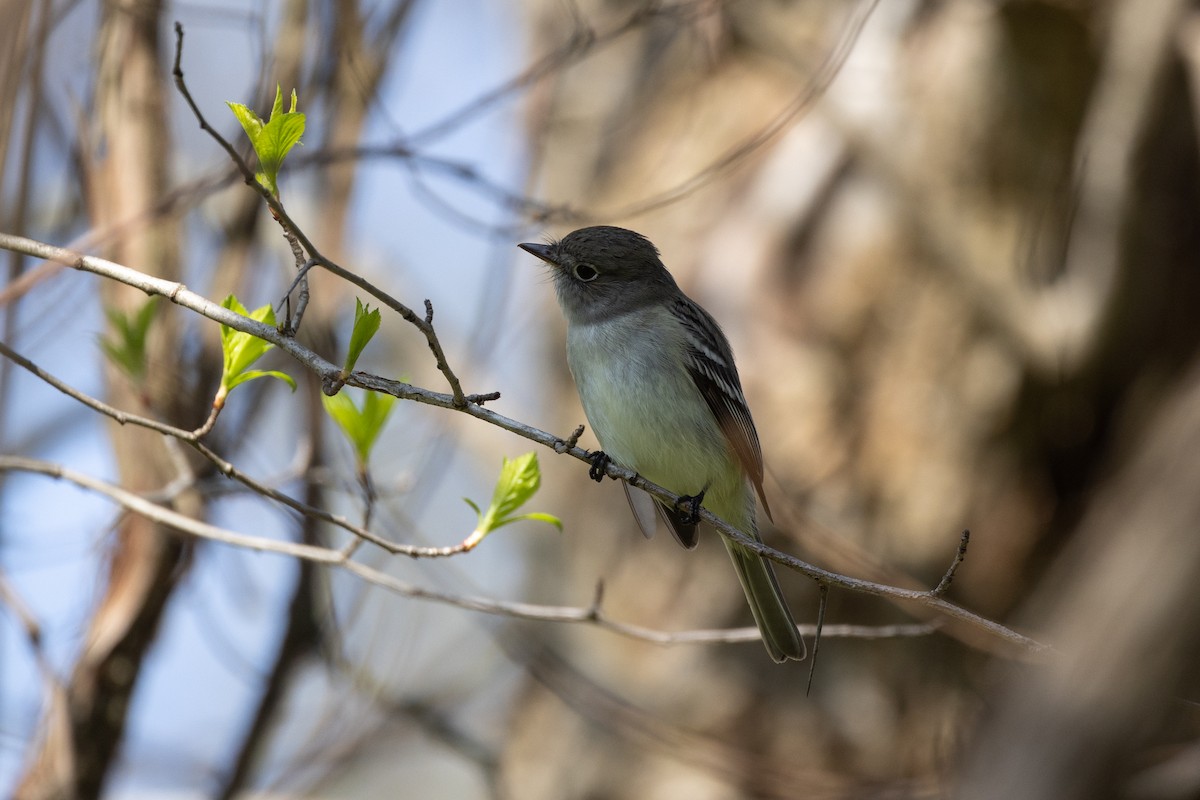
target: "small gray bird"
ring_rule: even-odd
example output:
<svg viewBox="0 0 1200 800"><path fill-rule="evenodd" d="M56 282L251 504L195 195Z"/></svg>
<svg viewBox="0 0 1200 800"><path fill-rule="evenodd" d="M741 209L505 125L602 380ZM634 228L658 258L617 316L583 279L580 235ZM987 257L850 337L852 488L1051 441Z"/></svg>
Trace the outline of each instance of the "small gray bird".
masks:
<svg viewBox="0 0 1200 800"><path fill-rule="evenodd" d="M634 231L600 225L577 230L550 244L523 243L518 246L551 265L559 303L568 324L567 357L587 419L602 448L593 461L592 478L602 480L606 458L685 498L674 508L652 501L649 495L623 484L638 523L647 538L653 533L655 507L684 548L696 547L699 503L738 529L757 539L755 491L770 515L763 489L763 462L759 440L745 400L728 341L713 318L680 290L649 240ZM804 659L806 651L769 561L723 537L766 647L774 662Z"/></svg>

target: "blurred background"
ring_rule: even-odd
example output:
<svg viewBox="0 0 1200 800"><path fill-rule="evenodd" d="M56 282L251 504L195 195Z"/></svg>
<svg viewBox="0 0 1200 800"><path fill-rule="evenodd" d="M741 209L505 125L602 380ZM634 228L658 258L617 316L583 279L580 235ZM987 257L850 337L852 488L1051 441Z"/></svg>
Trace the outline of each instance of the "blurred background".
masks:
<svg viewBox="0 0 1200 800"><path fill-rule="evenodd" d="M683 289L718 318L732 342L766 453L771 545L831 570L896 586L931 589L949 566L965 527L972 542L947 598L1053 647L1034 659L986 633L879 597L831 591L826 624L935 623L926 636L824 637L810 693L807 664L774 666L757 642L658 645L586 626L531 622L401 597L341 572L178 536L61 481L0 471L0 792L28 798L145 797L698 798L1186 798L1200 796L1200 215L1196 112L1200 72L1200 14L1193 3L1164 0L591 0L197 3L0 1L0 229L112 259L220 300L232 291L250 308L279 303L295 275L291 252L264 206L198 124L172 82L176 19L186 31L180 65L201 113L245 153L228 100L268 113L276 84L297 92L308 130L281 175L282 203L324 254L418 310L428 297L442 343L467 392L501 392L493 410L564 437L584 421L564 359L562 322L543 266L514 247L590 224L621 224L650 236ZM298 391L260 380L236 392L206 443L259 481L361 523L399 543L454 545L475 526L463 496L486 502L502 458L538 449L544 485L530 507L561 517L564 533L531 522L502 530L466 557L418 562L362 547L355 560L447 594L587 608L600 593L609 617L667 632L752 625L726 556L711 532L689 553L665 535L643 540L615 483L592 484L582 464L474 419L416 403L398 403L372 459L373 504L356 481L352 451L321 412L319 383L276 352L267 365L293 374ZM143 377L133 381L103 357L111 313L140 307L138 291L4 251L0 299L3 343L77 389L121 408L193 429L204 420L220 373L216 325L174 306L157 309ZM187 515L256 536L340 547L345 535L263 499L150 432L116 425L6 360L0 363L0 454L41 458L143 493ZM389 311L358 368L446 392L422 335ZM315 274L300 341L335 362L346 347L356 292L330 275ZM801 574L779 573L798 620L816 622L818 588Z"/></svg>

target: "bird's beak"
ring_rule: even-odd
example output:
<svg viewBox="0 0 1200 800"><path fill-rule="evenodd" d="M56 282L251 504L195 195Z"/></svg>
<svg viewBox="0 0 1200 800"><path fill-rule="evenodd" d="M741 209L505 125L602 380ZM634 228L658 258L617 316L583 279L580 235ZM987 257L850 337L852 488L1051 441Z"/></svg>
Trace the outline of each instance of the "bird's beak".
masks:
<svg viewBox="0 0 1200 800"><path fill-rule="evenodd" d="M552 254L554 249L551 245L535 243L519 243L518 247L547 263L557 266L557 262Z"/></svg>

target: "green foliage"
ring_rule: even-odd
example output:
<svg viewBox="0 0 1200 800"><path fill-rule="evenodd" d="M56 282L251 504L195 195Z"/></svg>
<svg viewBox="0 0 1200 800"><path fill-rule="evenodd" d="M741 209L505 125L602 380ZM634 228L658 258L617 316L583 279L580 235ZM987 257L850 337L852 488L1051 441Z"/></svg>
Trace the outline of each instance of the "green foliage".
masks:
<svg viewBox="0 0 1200 800"><path fill-rule="evenodd" d="M139 308L127 314L115 309L106 309L105 313L110 323L111 334L100 339L99 344L108 359L138 384L143 380L146 370L146 349L148 332L158 306L156 297L151 297Z"/></svg>
<svg viewBox="0 0 1200 800"><path fill-rule="evenodd" d="M356 308L354 324L347 354L344 365L344 370L347 374L353 371L359 357L366 346L379 329L381 322L381 316L378 309L371 309L369 305L365 305L356 297Z"/></svg>
<svg viewBox="0 0 1200 800"><path fill-rule="evenodd" d="M467 549L473 547L494 530L517 521L528 520L545 522L562 530L562 521L549 514L534 512L517 515L513 513L532 497L540 486L540 471L536 454L531 452L510 460L505 457L494 491L491 503L486 511L481 511L478 505L464 497L464 501L478 514L478 522L475 530L466 541Z"/></svg>
<svg viewBox="0 0 1200 800"><path fill-rule="evenodd" d="M290 149L299 143L305 128L305 115L296 111L297 99L296 92L292 90L290 109L284 113L281 88L277 84L277 93L269 120L265 122L250 108L240 103L226 102L244 129L256 154L259 166L256 178L275 197L279 196L277 180L279 170Z"/></svg>
<svg viewBox="0 0 1200 800"><path fill-rule="evenodd" d="M327 412L338 425L354 447L360 468L366 468L371 451L392 409L395 400L394 396L377 392L367 391L361 408L355 404L346 388L332 396L322 395L322 402Z"/></svg>
<svg viewBox="0 0 1200 800"><path fill-rule="evenodd" d="M221 325L221 340L224 364L217 405L222 405L225 397L231 390L242 383L262 377L274 377L287 383L294 391L296 387L295 381L285 373L278 371L249 370L250 366L275 345L252 335ZM223 302L223 307L242 315L271 326L275 326L275 318L271 305L265 305L250 313L232 293Z"/></svg>

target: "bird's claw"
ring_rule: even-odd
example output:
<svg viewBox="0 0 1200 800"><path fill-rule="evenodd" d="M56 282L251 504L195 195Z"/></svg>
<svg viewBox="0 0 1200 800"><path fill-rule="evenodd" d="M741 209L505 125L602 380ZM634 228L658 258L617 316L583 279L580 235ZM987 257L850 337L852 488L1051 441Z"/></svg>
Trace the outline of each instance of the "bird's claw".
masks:
<svg viewBox="0 0 1200 800"><path fill-rule="evenodd" d="M700 521L699 511L705 495L705 491L701 491L700 493L694 496L682 496L675 502L675 510L681 514L685 515L681 522L686 525L697 525Z"/></svg>
<svg viewBox="0 0 1200 800"><path fill-rule="evenodd" d="M590 454L589 458L591 465L588 474L591 479L597 482L602 482L606 474L607 468L612 459L604 452L599 450Z"/></svg>

